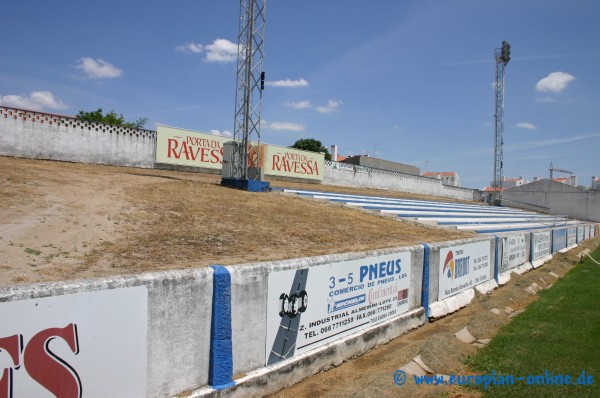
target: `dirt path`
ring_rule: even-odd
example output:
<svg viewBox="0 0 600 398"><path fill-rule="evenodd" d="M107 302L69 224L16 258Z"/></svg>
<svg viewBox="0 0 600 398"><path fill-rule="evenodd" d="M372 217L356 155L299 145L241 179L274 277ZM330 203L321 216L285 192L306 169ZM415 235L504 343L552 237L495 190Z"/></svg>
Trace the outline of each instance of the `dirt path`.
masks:
<svg viewBox="0 0 600 398"><path fill-rule="evenodd" d="M200 267L218 263L225 265L410 245L425 241L433 242L474 236L470 233L424 226L415 223L403 222L314 200L306 200L273 192L268 194L255 194L219 187L220 177L212 175L0 157L0 285L85 278L160 270ZM397 197L414 197L419 196L379 191L278 182L274 186L285 186L364 194L384 194Z"/></svg>
<svg viewBox="0 0 600 398"><path fill-rule="evenodd" d="M514 313L524 309L538 297L524 290L531 284L535 283L544 288L557 280L549 274L550 270L562 277L578 262L578 254L584 248L595 249L600 243L599 237L587 241L581 246L565 254L560 254L543 266L520 276L513 275L509 283L488 295L477 295L470 305L446 317L425 325L340 366L318 374L272 396L276 398L343 397L481 397L480 392L455 386L417 386L410 375L403 386L397 386L393 380L394 372L418 355L437 374L451 375L468 374L464 362L469 356L475 353L478 348L472 344L464 344L453 335L465 326L476 339L491 339L501 327L511 321L510 310ZM501 310L499 315L491 312L493 308Z"/></svg>

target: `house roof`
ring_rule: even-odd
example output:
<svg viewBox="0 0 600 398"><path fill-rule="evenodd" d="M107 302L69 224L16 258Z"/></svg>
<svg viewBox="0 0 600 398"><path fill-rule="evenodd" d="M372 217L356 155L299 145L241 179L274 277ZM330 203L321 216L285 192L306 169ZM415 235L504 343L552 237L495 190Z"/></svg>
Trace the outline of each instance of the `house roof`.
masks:
<svg viewBox="0 0 600 398"><path fill-rule="evenodd" d="M485 192L502 191L506 190L508 188L495 188L495 189L492 187L486 187L481 191Z"/></svg>
<svg viewBox="0 0 600 398"><path fill-rule="evenodd" d="M425 172L421 174L423 175L421 176L432 177L439 176L450 177L454 177L458 174L455 172Z"/></svg>

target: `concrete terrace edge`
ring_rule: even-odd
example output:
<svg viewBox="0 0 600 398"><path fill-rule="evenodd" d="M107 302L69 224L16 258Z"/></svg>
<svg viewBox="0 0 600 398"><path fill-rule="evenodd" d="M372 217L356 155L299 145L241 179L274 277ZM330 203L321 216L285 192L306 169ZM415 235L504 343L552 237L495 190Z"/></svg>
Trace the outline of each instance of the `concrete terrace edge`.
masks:
<svg viewBox="0 0 600 398"><path fill-rule="evenodd" d="M370 350L423 325L427 322L424 308L420 307L393 319L327 344L313 351L302 354L283 362L256 370L237 380L233 387L222 390L216 390L208 387L197 390L191 394L189 398L236 397L258 397L274 393L333 366L338 366L354 357L362 355Z"/></svg>

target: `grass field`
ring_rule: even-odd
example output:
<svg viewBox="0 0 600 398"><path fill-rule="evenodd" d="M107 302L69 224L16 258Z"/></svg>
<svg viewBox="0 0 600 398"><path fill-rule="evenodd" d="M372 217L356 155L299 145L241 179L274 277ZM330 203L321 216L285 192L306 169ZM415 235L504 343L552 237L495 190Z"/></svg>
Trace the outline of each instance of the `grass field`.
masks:
<svg viewBox="0 0 600 398"><path fill-rule="evenodd" d="M483 397L600 397L600 266L588 258L583 263L579 264L550 289L540 293L540 299L532 304L526 311L501 330L489 345L468 360L468 366L478 374L514 375L514 385L490 385ZM600 259L600 247L592 255L596 260ZM567 386L566 375L571 375L571 384ZM579 385L583 381L587 385Z"/></svg>

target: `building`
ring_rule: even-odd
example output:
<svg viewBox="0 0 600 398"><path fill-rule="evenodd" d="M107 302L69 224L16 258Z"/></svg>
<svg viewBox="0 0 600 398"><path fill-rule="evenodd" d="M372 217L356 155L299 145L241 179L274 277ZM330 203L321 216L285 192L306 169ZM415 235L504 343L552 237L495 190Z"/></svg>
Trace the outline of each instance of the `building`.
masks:
<svg viewBox="0 0 600 398"><path fill-rule="evenodd" d="M526 179L521 176L514 178L510 178L504 177L502 183L502 188L507 189L516 187L521 186L528 183Z"/></svg>
<svg viewBox="0 0 600 398"><path fill-rule="evenodd" d="M561 177L553 178L552 181L561 183L575 187L577 187L577 178L574 174L569 177ZM536 182L536 181L544 179L545 178L542 178L534 177L533 181Z"/></svg>
<svg viewBox="0 0 600 398"><path fill-rule="evenodd" d="M600 222L600 191L584 189L578 187L548 179L541 179L525 185L502 191L503 205L531 210L585 220Z"/></svg>
<svg viewBox="0 0 600 398"><path fill-rule="evenodd" d="M595 190L600 190L600 177L597 177L593 176L592 179L592 184L591 188Z"/></svg>
<svg viewBox="0 0 600 398"><path fill-rule="evenodd" d="M357 155L353 156L349 156L342 161L343 163L383 170L397 172L407 174L416 175L420 175L420 169L417 167L400 163L390 161L371 157L367 155Z"/></svg>
<svg viewBox="0 0 600 398"><path fill-rule="evenodd" d="M447 185L459 187L461 186L460 179L459 175L455 172L425 172L421 175L425 177L435 178L441 180L444 185Z"/></svg>

